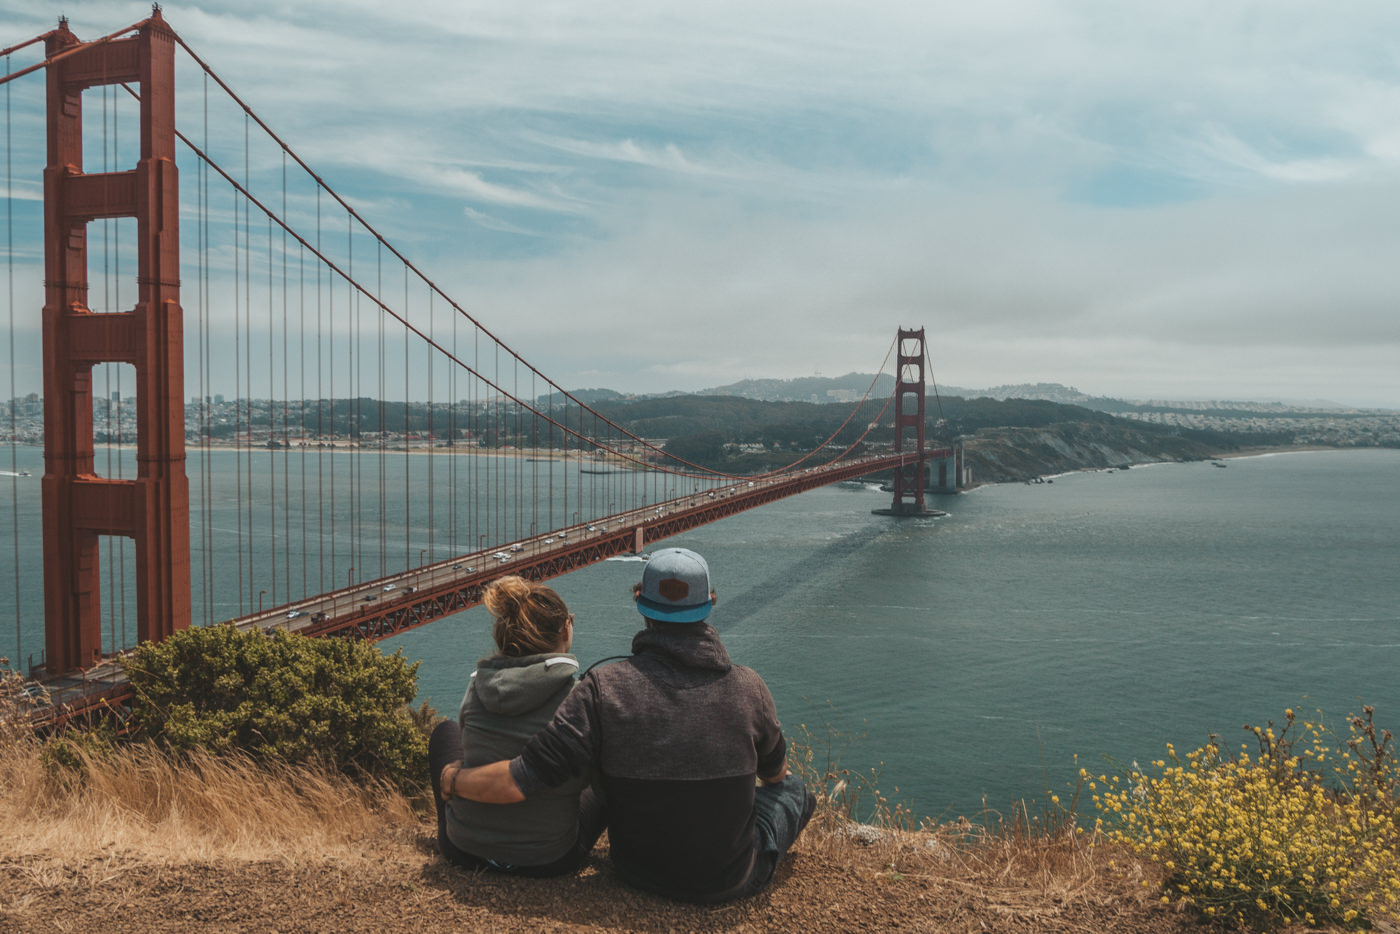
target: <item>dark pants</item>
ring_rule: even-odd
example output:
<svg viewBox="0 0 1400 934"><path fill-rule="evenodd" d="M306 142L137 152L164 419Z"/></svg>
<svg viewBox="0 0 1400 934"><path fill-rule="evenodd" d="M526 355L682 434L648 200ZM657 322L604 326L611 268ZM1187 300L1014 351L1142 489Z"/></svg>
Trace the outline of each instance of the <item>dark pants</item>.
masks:
<svg viewBox="0 0 1400 934"><path fill-rule="evenodd" d="M448 838L446 824L446 805L441 796L439 781L443 768L450 763L462 764L463 754L459 724L451 721L445 721L437 725L430 737L428 756L430 777L436 803L438 846L444 858L460 868L489 870L525 876L550 876L570 873L581 867L606 825L606 816L601 799L590 787L580 794L578 837L574 846L560 858L548 864L532 866L506 864L473 854L459 848Z"/></svg>
<svg viewBox="0 0 1400 934"><path fill-rule="evenodd" d="M771 785L763 784L755 790L755 862L748 881L739 895L744 896L755 894L765 888L772 879L779 862L808 823L815 809L816 801L797 774L791 774L780 783Z"/></svg>

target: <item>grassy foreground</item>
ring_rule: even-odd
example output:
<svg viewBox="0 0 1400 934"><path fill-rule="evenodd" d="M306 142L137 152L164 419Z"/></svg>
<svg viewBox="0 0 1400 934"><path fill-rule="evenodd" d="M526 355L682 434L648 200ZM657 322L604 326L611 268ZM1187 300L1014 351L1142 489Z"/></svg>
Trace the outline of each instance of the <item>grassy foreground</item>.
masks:
<svg viewBox="0 0 1400 934"><path fill-rule="evenodd" d="M617 882L608 862L606 836L579 875L540 881L458 871L437 856L432 803L419 788L418 766L374 773L304 743L308 719L270 720L244 741L263 748L255 755L235 745L213 754L198 740L182 747L77 733L41 740L14 713L33 703L21 682L0 667L0 931L335 931L414 932L476 928L495 931L887 931L1182 932L1210 927L1248 931L1369 929L1400 934L1400 784L1389 731L1376 727L1370 706L1338 730L1287 709L1283 726L1248 727L1258 750L1229 751L1217 736L1200 749L1113 774L1082 773L1068 804L1051 794L1038 815L1022 806L992 830L965 820L935 825L879 793L877 776L841 768L827 738L800 729L789 758L819 796L816 816L764 894L725 906L692 907L637 893ZM426 708L394 713L415 736L436 716ZM1087 794L1101 818L1091 831L1076 810ZM328 735L354 734L359 721L342 717ZM166 719L204 735L209 721Z"/></svg>
<svg viewBox="0 0 1400 934"><path fill-rule="evenodd" d="M444 864L435 852L435 829L423 798L411 798L388 786L366 788L338 774L195 754L178 763L150 745L94 754L77 748L74 762L58 767L35 740L11 736L0 754L0 930L13 931L116 929L151 931L230 930L425 931L474 923L488 930L656 930L1185 931L1196 924L1139 884L1154 878L1149 867L1116 847L1091 846L1072 835L969 835L970 827L951 825L923 831L877 831L852 825L827 801L769 892L732 906L681 906L629 890L614 880L602 845L581 875L557 880L530 880L464 873Z"/></svg>

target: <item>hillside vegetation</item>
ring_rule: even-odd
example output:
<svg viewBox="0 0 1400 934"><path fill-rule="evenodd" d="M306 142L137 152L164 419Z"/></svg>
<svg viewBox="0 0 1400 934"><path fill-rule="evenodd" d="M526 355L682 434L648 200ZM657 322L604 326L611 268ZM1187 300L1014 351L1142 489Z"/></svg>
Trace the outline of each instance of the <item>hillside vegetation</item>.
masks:
<svg viewBox="0 0 1400 934"><path fill-rule="evenodd" d="M1139 422L1076 406L1036 400L967 399L953 397L930 402L926 438L931 448L961 442L978 482L1017 481L1077 469L1115 467L1162 461L1201 460L1246 447L1288 446L1294 435L1283 431L1233 432L1189 429ZM729 396L679 396L666 398L602 403L599 411L639 436L665 440L665 451L692 463L733 473L756 472L789 464L837 432L833 455L854 442L866 428L865 418L851 419L851 403L768 402ZM892 444L893 431L886 417L857 450L875 449ZM762 446L761 452L739 450L741 446Z"/></svg>

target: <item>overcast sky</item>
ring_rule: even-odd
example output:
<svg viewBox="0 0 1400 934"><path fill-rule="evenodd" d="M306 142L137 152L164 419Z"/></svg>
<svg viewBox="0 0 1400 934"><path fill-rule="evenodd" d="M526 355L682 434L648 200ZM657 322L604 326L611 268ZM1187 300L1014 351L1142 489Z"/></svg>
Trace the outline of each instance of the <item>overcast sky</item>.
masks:
<svg viewBox="0 0 1400 934"><path fill-rule="evenodd" d="M1329 399L1352 405L1400 407L1400 7L1392 2L1059 0L768 2L413 2L165 2L165 19L294 149L460 303L564 386L643 391L704 388L747 377L873 372L899 325L927 327L938 382L972 388L1043 380L1125 398ZM3 46L51 28L63 12L80 38L92 38L148 16L149 3L0 0Z"/></svg>

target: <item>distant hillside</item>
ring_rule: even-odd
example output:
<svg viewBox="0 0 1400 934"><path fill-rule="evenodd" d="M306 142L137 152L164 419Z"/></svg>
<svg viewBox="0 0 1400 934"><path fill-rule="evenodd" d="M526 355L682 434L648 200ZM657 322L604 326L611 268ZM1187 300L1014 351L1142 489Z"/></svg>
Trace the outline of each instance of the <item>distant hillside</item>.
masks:
<svg viewBox="0 0 1400 934"><path fill-rule="evenodd" d="M702 391L700 395L715 396L735 396L741 398L772 402L794 401L818 403L858 401L866 393L875 377L871 374L850 373L843 376L831 378L817 376L789 379L750 379ZM885 397L893 393L894 383L893 376L881 374L871 394L875 397Z"/></svg>
<svg viewBox="0 0 1400 934"><path fill-rule="evenodd" d="M590 405L601 402L608 402L624 398L623 394L613 390L604 388L591 388L570 390L572 396L585 404ZM536 400L536 405L562 405L566 400L562 393L552 393L539 396Z"/></svg>
<svg viewBox="0 0 1400 934"><path fill-rule="evenodd" d="M1063 404L1077 405L1097 411L1115 414L1136 410L1137 406L1127 401L1108 397L1092 396L1075 388L1056 383L1003 385L969 393L972 395L999 400L1018 399L1047 401Z"/></svg>
<svg viewBox="0 0 1400 934"><path fill-rule="evenodd" d="M1081 468L1114 467L1158 461L1202 459L1243 446L1290 445L1292 433L1257 430L1245 433L1191 429L1129 420L1081 406L1036 400L947 397L928 410L928 444L937 447L961 439L977 479L983 481L1019 480ZM718 395L692 395L661 399L620 400L600 405L600 412L639 436L663 441L667 451L694 463L732 473L750 473L787 464L840 428L841 447L855 442L866 426L846 423L850 403L771 402ZM892 426L886 422L866 436L866 443L882 449L893 441Z"/></svg>
<svg viewBox="0 0 1400 934"><path fill-rule="evenodd" d="M851 373L838 377L809 377L789 379L750 379L706 390L698 394L716 396L727 395L762 401L797 401L823 403L827 402L854 401L864 394L874 378L872 374ZM940 397L989 398L1001 401L1012 399L1038 400L1083 406L1098 411L1115 412L1134 409L1133 404L1121 400L1088 395L1074 388L1052 383L1037 383L999 386L984 390L945 385L929 386L930 396L936 391ZM882 373L872 394L877 397L886 396L893 391L894 378Z"/></svg>

